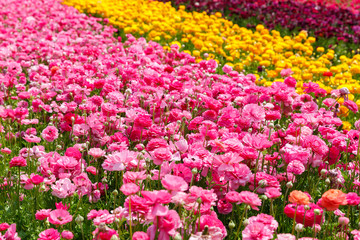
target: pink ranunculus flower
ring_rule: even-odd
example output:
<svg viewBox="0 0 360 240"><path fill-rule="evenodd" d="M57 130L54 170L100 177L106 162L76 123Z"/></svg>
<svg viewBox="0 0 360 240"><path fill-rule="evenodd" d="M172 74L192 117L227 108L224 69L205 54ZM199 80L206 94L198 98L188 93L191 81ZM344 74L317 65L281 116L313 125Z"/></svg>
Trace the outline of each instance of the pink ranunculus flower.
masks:
<svg viewBox="0 0 360 240"><path fill-rule="evenodd" d="M301 175L305 170L305 167L302 162L295 160L293 161L292 161L288 164L287 168L287 172L297 175Z"/></svg>
<svg viewBox="0 0 360 240"><path fill-rule="evenodd" d="M139 231L135 232L134 232L133 236L133 240L150 240L150 238L147 233Z"/></svg>
<svg viewBox="0 0 360 240"><path fill-rule="evenodd" d="M60 198L65 198L73 195L76 189L76 186L72 183L70 179L66 178L62 179L61 179L55 182L55 184L51 187L53 191L52 190L52 195L53 195Z"/></svg>
<svg viewBox="0 0 360 240"><path fill-rule="evenodd" d="M296 237L295 236L291 234L286 233L284 234L277 234L277 239L275 240L296 240Z"/></svg>
<svg viewBox="0 0 360 240"><path fill-rule="evenodd" d="M35 215L36 219L39 220L44 220L48 218L50 213L53 210L49 209L40 209L42 210L38 210Z"/></svg>
<svg viewBox="0 0 360 240"><path fill-rule="evenodd" d="M47 229L40 233L39 236L38 240L60 240L61 238L60 233L55 229L53 228L49 228L51 229Z"/></svg>
<svg viewBox="0 0 360 240"><path fill-rule="evenodd" d="M253 122L260 122L264 120L265 118L265 112L264 108L256 104L249 104L245 105L242 111L242 113L243 117Z"/></svg>
<svg viewBox="0 0 360 240"><path fill-rule="evenodd" d="M55 225L63 225L72 221L72 217L68 211L63 209L58 209L51 211L48 218L49 222Z"/></svg>
<svg viewBox="0 0 360 240"><path fill-rule="evenodd" d="M133 183L125 183L127 184L123 184L120 189L123 194L127 196L135 194L138 192L139 192L140 188L139 186Z"/></svg>
<svg viewBox="0 0 360 240"><path fill-rule="evenodd" d="M243 240L269 240L273 238L273 235L270 229L266 228L264 224L259 222L255 222L252 224L250 224L246 226L242 233Z"/></svg>
<svg viewBox="0 0 360 240"><path fill-rule="evenodd" d="M25 158L21 157L13 157L10 161L9 163L10 167L10 168L15 167L23 167L27 166L27 163Z"/></svg>
<svg viewBox="0 0 360 240"><path fill-rule="evenodd" d="M279 188L275 188L272 187L268 188L267 187L265 194L269 199L273 199L277 198L281 196L281 192Z"/></svg>
<svg viewBox="0 0 360 240"><path fill-rule="evenodd" d="M183 192L187 190L188 190L188 183L181 177L168 174L162 178L161 182L165 189L166 189L171 192Z"/></svg>
<svg viewBox="0 0 360 240"><path fill-rule="evenodd" d="M92 148L90 149L89 149L88 153L89 155L95 157L93 158L98 158L103 156L105 153L106 152L99 148Z"/></svg>
<svg viewBox="0 0 360 240"><path fill-rule="evenodd" d="M348 205L350 205L355 206L360 204L360 197L356 194L358 193L352 192L350 192L346 194L346 200Z"/></svg>
<svg viewBox="0 0 360 240"><path fill-rule="evenodd" d="M52 126L49 126L47 127L43 130L41 134L42 138L49 142L52 142L58 138L58 129L56 127Z"/></svg>
<svg viewBox="0 0 360 240"><path fill-rule="evenodd" d="M259 210L258 206L261 206L261 200L258 196L258 195L249 191L241 191L239 195L239 202L242 203L243 203L252 207L252 209L257 210Z"/></svg>
<svg viewBox="0 0 360 240"><path fill-rule="evenodd" d="M61 233L61 237L65 239L70 240L74 238L74 234L70 231L65 230Z"/></svg>
<svg viewBox="0 0 360 240"><path fill-rule="evenodd" d="M355 113L359 112L358 111L358 107L356 103L350 100L348 100L343 103L344 105L345 106L350 110Z"/></svg>
<svg viewBox="0 0 360 240"><path fill-rule="evenodd" d="M153 161L155 165L160 165L165 161L170 161L172 159L172 155L169 149L167 148L158 148L154 150L152 154L153 158Z"/></svg>

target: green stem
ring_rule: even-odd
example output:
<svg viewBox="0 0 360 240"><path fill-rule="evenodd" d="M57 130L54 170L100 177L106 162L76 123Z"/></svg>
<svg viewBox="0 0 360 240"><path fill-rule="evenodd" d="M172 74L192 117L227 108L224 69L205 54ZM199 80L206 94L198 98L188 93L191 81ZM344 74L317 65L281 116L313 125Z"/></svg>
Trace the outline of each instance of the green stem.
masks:
<svg viewBox="0 0 360 240"><path fill-rule="evenodd" d="M293 220L292 233L290 234L294 235L295 226L296 222L296 217L298 205L297 203L295 210L295 212Z"/></svg>
<svg viewBox="0 0 360 240"><path fill-rule="evenodd" d="M237 230L235 239L239 239L238 238L240 232L241 226L242 228L243 219L247 211L248 207L249 206L245 205L245 209L241 217L239 226Z"/></svg>

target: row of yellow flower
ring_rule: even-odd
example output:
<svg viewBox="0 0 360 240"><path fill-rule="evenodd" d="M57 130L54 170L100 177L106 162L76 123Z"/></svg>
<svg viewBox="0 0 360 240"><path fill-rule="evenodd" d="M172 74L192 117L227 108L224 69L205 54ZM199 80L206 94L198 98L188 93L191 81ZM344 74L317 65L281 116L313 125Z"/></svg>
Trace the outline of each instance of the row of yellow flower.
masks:
<svg viewBox="0 0 360 240"><path fill-rule="evenodd" d="M360 55L355 55L351 58L344 56L337 56L333 50L320 47L314 49L313 44L317 40L313 37L309 37L304 31L293 37L288 36L282 37L278 31L265 29L263 25L257 25L255 33L251 30L241 27L222 17L221 12L212 15L196 12L187 12L183 5L177 10L168 3L146 0L63 0L64 4L73 6L80 11L98 15L109 19L109 23L121 29L125 32L144 36L149 40L158 41L166 47L177 43L183 50L195 56L197 60L213 58L221 63L233 66L236 70L251 73L257 72L258 66L262 66L265 70L257 75L259 84L270 85L272 81L281 81L280 71L285 68L291 68L294 73L293 77L298 80L298 92L302 93L302 83L308 81L317 82L329 92L335 88L348 87L351 93L360 93L360 85L355 78L360 79ZM333 76L322 76L326 72L331 72Z"/></svg>

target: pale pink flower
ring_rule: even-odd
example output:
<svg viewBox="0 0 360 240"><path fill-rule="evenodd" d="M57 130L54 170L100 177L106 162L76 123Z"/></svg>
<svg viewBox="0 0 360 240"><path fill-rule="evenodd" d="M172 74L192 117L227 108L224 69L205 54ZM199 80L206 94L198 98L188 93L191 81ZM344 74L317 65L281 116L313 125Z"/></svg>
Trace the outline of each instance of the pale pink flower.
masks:
<svg viewBox="0 0 360 240"><path fill-rule="evenodd" d="M280 73L281 77L287 77L293 74L292 70L290 69L292 68L288 68L286 69L282 69Z"/></svg>
<svg viewBox="0 0 360 240"><path fill-rule="evenodd" d="M297 238L293 235L288 233L284 234L277 234L277 239L275 240L294 240Z"/></svg>
<svg viewBox="0 0 360 240"><path fill-rule="evenodd" d="M132 162L135 166L138 162L137 158L137 154L138 153L126 150L121 152L116 152L112 154L106 156L106 158L102 165L103 169L109 171L120 171L125 170L126 167Z"/></svg>
<svg viewBox="0 0 360 240"><path fill-rule="evenodd" d="M62 179L61 179L55 182L55 184L51 187L53 191L52 190L52 195L53 195L60 198L65 198L73 195L76 189L76 186L72 183L70 179L66 178Z"/></svg>
<svg viewBox="0 0 360 240"><path fill-rule="evenodd" d="M165 189L166 189L171 192L175 192L175 193L180 191L183 192L187 190L188 190L188 183L181 177L168 174L162 178L161 182Z"/></svg>
<svg viewBox="0 0 360 240"><path fill-rule="evenodd" d="M140 188L139 186L133 183L125 183L127 184L123 184L120 189L123 194L127 196L135 194L135 193L139 192Z"/></svg>
<svg viewBox="0 0 360 240"><path fill-rule="evenodd" d="M92 148L90 149L89 149L88 153L89 155L95 157L93 158L98 158L102 157L105 153L106 152L99 148Z"/></svg>

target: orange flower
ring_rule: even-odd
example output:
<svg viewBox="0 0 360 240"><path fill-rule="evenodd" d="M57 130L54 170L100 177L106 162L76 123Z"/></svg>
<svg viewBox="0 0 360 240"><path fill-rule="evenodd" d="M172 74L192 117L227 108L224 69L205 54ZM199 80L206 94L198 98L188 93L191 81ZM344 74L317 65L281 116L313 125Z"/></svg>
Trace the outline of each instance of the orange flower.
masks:
<svg viewBox="0 0 360 240"><path fill-rule="evenodd" d="M333 211L337 209L341 205L346 205L347 203L346 198L346 194L341 191L342 190L334 189L330 189L323 194L320 200L320 205L329 211Z"/></svg>
<svg viewBox="0 0 360 240"><path fill-rule="evenodd" d="M310 203L310 199L309 196L304 193L300 191L295 190L291 192L289 196L289 201L294 204L304 205L308 205Z"/></svg>

